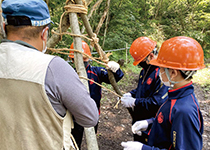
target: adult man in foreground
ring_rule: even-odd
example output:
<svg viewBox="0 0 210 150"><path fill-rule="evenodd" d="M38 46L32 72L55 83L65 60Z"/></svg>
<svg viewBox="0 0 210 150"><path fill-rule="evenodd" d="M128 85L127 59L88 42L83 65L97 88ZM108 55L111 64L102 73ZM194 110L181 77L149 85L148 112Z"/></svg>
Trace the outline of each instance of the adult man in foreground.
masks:
<svg viewBox="0 0 210 150"><path fill-rule="evenodd" d="M98 121L98 111L95 103L91 98L85 87L79 79L75 71L63 59L42 53L46 48L49 25L51 21L48 8L46 4L43 0L20 0L4 0L2 4L3 16L6 22L5 30L7 37L0 45L0 112L1 110L0 117L1 127L0 131L1 137L0 141L2 149L6 150L9 149L31 149L35 150L46 149L66 149L74 149L74 146L70 138L72 123L71 114L73 115L77 123L85 127L91 127L96 125Z"/></svg>

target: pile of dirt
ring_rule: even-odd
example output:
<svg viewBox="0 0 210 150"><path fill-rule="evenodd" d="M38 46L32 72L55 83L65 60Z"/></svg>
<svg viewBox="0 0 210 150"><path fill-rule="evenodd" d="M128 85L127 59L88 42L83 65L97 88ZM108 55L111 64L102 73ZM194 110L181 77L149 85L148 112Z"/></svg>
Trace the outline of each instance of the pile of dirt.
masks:
<svg viewBox="0 0 210 150"><path fill-rule="evenodd" d="M118 109L113 108L117 102L117 98L116 96L111 94L107 91L106 90L102 90L102 96L107 100L103 100L101 104L101 110L100 119L97 136L98 144L100 150L118 150L123 149L121 145L119 144L123 141L128 141L133 140L131 129L131 118L129 114L127 109L125 108L120 104L119 105ZM204 92L200 86L195 84L194 86L195 88L195 93L199 101L201 110L203 116L204 122L203 144L203 150L210 150L210 97L205 98ZM130 82L126 86L122 86L121 85L120 90L127 92L135 88L136 88L138 81L138 74L129 73L131 74L129 76L133 76L133 80L128 80L125 78L122 79L122 82ZM81 150L85 150L87 149L85 141L84 137Z"/></svg>

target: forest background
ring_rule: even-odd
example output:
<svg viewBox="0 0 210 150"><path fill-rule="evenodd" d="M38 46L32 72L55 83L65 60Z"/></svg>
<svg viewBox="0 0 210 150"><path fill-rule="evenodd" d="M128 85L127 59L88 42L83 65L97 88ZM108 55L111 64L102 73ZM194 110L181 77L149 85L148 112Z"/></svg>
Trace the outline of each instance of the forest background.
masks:
<svg viewBox="0 0 210 150"><path fill-rule="evenodd" d="M193 77L196 95L198 96L200 105L204 120L203 150L210 149L210 82L210 0L86 0L88 8L88 12L87 14L92 29L99 39L99 44L104 51L123 48L127 47L127 50L116 51L112 51L112 55L108 58L115 61L126 60L124 64L121 67L125 75L118 85L123 93L128 91L134 89L138 81L138 75L141 68L138 68L132 65L133 59L128 51L130 46L135 39L142 36L146 36L156 41L157 42L158 49L164 41L172 37L179 36L187 36L196 39L201 45L204 51L206 68L199 71ZM131 122L128 113L125 109L113 109L113 105L116 104L117 97L103 89L102 92L103 97L101 101L102 107L100 118L99 133L97 134L97 138L100 149L104 150L112 148L115 149L122 149L120 143L125 140L125 134L127 139L128 140L132 140L132 135L129 122ZM63 48L69 48L74 38L70 35L63 35L61 40L60 36L55 37L52 31L59 33L59 31L72 33L68 18L65 23L61 24L63 14L65 11L66 1L58 0L45 0L50 10L51 18L54 23L51 25L48 43L50 48L62 49ZM69 61L68 55L55 52L48 49L47 53L60 56L66 60L72 65L75 65ZM82 34L87 35L82 19L78 13L79 25ZM112 90L112 85L105 84L107 88ZM92 65L103 66L92 61ZM90 41L83 39L89 44L91 45ZM92 56L99 57L97 53ZM97 52L93 47L92 52ZM85 144L81 146L85 149L86 145ZM1 31L3 29L1 25ZM80 0L84 2L85 0ZM1 17L0 22L2 22Z"/></svg>
<svg viewBox="0 0 210 150"><path fill-rule="evenodd" d="M88 14L87 14L92 29L99 39L99 43L104 51L128 47L128 50L133 41L137 38L142 36L146 36L156 41L157 42L158 49L164 41L172 37L179 36L188 36L197 40L201 45L204 51L206 68L199 71L193 78L193 82L196 87L195 90L197 97L198 95L200 105L204 120L203 150L210 150L210 104L209 106L210 100L210 0L85 0L88 4ZM123 109L114 109L117 97L103 89L102 92L103 97L101 101L102 108L100 118L99 132L97 137L99 148L104 150L112 148L115 149L122 149L120 143L125 140L132 140L132 134L130 130L130 119L128 113ZM118 84L118 85L123 93L134 89L138 81L138 76L140 69L132 65L133 59L127 50L122 50L120 51L112 51L112 55L108 58L111 60L117 61L122 59L127 60L121 67L124 73L124 77ZM59 32L59 27L61 16L64 11L65 1L55 0L46 0L50 11L51 17L54 23L51 28L52 29ZM71 43L73 42L73 37L69 35L63 35L61 40L55 45L55 48L70 48ZM88 34L84 29L83 21L78 14L80 29L82 34ZM68 60L68 55L52 52L51 54L60 56L66 60ZM108 89L113 90L112 86L107 84L102 84ZM92 60L92 65L101 66ZM71 27L66 30L71 33ZM82 149L86 149L86 145L84 144ZM92 56L99 57L98 53ZM92 53L97 51L93 48ZM90 44L90 42L84 39L88 44ZM51 32L49 36L53 36ZM69 64L74 65L70 61Z"/></svg>
<svg viewBox="0 0 210 150"><path fill-rule="evenodd" d="M90 24L99 39L99 43L104 50L117 49L125 47L126 43L130 46L135 39L141 36L146 36L156 41L159 48L163 41L175 36L188 36L194 38L200 43L204 50L205 60L209 63L210 53L210 0L95 0L89 1L87 0L88 8L88 15ZM50 29L56 30L60 23L60 18L64 11L65 1L57 0L46 0L50 11L51 17L54 23ZM56 46L56 48L69 48L73 41L73 37L68 35L64 35L62 40ZM125 51L121 51L113 54L110 58L116 60L124 56ZM79 18L81 32L86 35L81 19ZM59 54L62 58L67 59L68 56ZM101 27L98 26L101 19L103 20ZM71 32L70 27L67 32Z"/></svg>
<svg viewBox="0 0 210 150"><path fill-rule="evenodd" d="M99 39L99 44L104 51L128 47L127 51L124 50L120 51L112 51L112 55L108 59L116 61L122 59L126 60L125 65L121 66L121 69L126 73L124 78L128 78L126 72L139 73L139 69L132 65L133 59L129 53L129 47L136 38L143 36L147 36L156 41L157 42L158 49L164 41L172 37L179 36L188 36L197 40L201 45L204 51L204 53L206 68L198 72L194 77L194 82L200 85L205 93L208 93L204 96L206 100L210 99L209 93L210 89L210 0L85 0L81 1L85 1L88 7L88 11L87 15L92 29ZM59 32L59 26L62 19L61 17L65 10L66 1L56 0L45 0L48 5L53 23L49 31L53 30ZM56 42L55 48L70 48L70 46L73 41L73 37L69 35L63 35L61 40ZM87 35L83 22L78 14L78 19L82 35ZM68 61L68 55L53 52L49 52L54 55L58 55ZM95 52L94 57L98 57L99 56L93 47L92 52ZM91 65L103 66L93 61ZM67 32L72 33L71 28L67 26ZM112 89L110 85L104 85L109 88ZM50 31L50 40L53 35ZM89 44L91 43L87 40L83 39ZM74 66L70 61L69 63Z"/></svg>

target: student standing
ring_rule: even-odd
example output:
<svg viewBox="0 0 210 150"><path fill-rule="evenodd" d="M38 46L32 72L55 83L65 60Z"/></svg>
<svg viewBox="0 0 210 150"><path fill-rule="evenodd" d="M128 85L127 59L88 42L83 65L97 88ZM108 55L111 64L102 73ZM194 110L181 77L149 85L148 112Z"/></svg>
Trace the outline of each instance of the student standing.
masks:
<svg viewBox="0 0 210 150"><path fill-rule="evenodd" d="M169 96L168 100L161 106L156 116L153 120L149 122L145 120L143 121L136 122L133 129L134 132L141 132L141 130L147 128L149 124L153 122L148 141L148 145L138 142L122 142L122 146L124 147L124 150L155 150L162 149L191 150L202 150L203 119L199 106L198 101L194 93L194 88L192 82L192 76L197 70L205 67L204 62L204 57L203 50L199 43L195 40L189 37L182 36L178 36L165 41L162 45L157 58L149 62L153 65L156 65L160 67L160 75L162 82L166 85L170 87L168 92Z"/></svg>

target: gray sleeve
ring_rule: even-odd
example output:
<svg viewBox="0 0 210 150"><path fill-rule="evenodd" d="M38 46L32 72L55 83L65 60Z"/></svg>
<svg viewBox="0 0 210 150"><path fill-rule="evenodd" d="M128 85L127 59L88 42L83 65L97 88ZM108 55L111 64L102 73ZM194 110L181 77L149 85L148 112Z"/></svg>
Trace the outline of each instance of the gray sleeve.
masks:
<svg viewBox="0 0 210 150"><path fill-rule="evenodd" d="M95 102L91 97L83 83L80 80L77 74L74 70L69 64L59 57L54 57L56 58L53 58L48 67L48 68L45 81L45 89L49 99L53 107L57 113L61 116L65 116L67 108L69 111L74 117L77 123L85 127L91 127L96 125L98 121L99 116L97 107Z"/></svg>

